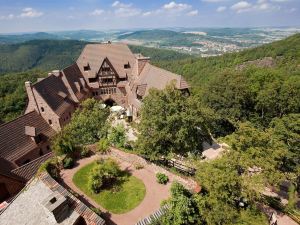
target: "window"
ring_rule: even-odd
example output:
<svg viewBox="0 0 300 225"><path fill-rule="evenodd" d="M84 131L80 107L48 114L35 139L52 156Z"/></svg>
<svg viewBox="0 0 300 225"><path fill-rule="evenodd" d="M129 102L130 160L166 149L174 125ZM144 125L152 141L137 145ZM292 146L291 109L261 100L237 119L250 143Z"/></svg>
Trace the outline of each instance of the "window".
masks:
<svg viewBox="0 0 300 225"><path fill-rule="evenodd" d="M108 67L102 67L102 71L107 72L111 71L110 70L110 68Z"/></svg>
<svg viewBox="0 0 300 225"><path fill-rule="evenodd" d="M50 146L48 145L46 146L47 150L50 150Z"/></svg>
<svg viewBox="0 0 300 225"><path fill-rule="evenodd" d="M87 65L83 67L84 69L84 71L89 71L90 69L90 67L88 63Z"/></svg>
<svg viewBox="0 0 300 225"><path fill-rule="evenodd" d="M43 150L41 148L39 151L39 155L42 156L43 154Z"/></svg>
<svg viewBox="0 0 300 225"><path fill-rule="evenodd" d="M113 82L113 78L103 78L102 81L102 83L112 83Z"/></svg>
<svg viewBox="0 0 300 225"><path fill-rule="evenodd" d="M32 160L28 159L24 161L23 164L24 165L30 162Z"/></svg>
<svg viewBox="0 0 300 225"><path fill-rule="evenodd" d="M130 67L129 61L127 64L124 64L124 69L129 69Z"/></svg>
<svg viewBox="0 0 300 225"><path fill-rule="evenodd" d="M51 126L52 124L52 120L49 119L48 122Z"/></svg>
<svg viewBox="0 0 300 225"><path fill-rule="evenodd" d="M41 111L44 112L44 108L42 107L41 106Z"/></svg>
<svg viewBox="0 0 300 225"><path fill-rule="evenodd" d="M97 77L95 78L89 78L89 82L92 83L97 82L98 78Z"/></svg>

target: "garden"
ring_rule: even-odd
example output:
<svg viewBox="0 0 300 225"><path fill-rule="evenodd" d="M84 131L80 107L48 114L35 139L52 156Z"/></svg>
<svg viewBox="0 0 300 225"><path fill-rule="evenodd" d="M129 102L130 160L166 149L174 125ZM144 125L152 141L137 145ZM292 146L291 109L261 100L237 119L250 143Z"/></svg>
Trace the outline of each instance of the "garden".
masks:
<svg viewBox="0 0 300 225"><path fill-rule="evenodd" d="M122 214L130 211L135 208L141 203L144 198L146 193L146 189L144 183L139 179L132 175L127 171L122 171L119 166L114 160L110 159L100 159L102 160L95 161L83 167L74 174L73 179L73 183L82 191L88 196L93 199L96 203L100 205L104 208L112 213L117 214Z"/></svg>

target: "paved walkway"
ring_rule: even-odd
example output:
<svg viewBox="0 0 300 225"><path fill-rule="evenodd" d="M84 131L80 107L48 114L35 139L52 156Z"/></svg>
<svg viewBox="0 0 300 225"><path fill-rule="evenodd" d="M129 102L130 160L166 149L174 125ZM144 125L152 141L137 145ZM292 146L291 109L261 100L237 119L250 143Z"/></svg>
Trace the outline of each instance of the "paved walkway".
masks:
<svg viewBox="0 0 300 225"><path fill-rule="evenodd" d="M288 216L268 206L264 205L260 205L259 208L269 217L271 216L273 212L276 212L277 224L280 225L298 225L298 223L296 222Z"/></svg>
<svg viewBox="0 0 300 225"><path fill-rule="evenodd" d="M95 207L101 209L108 224L133 225L141 219L151 214L160 208L160 204L162 200L167 199L170 195L170 187L172 182L176 180L180 182L182 178L168 172L165 173L169 176L170 182L166 185L162 185L157 183L155 175L157 171L152 164L146 165L143 169L137 170L134 168L134 164L124 160L121 160L113 155L108 156L114 158L120 163L120 167L124 170L127 169L135 176L143 181L145 185L146 189L146 194L144 200L136 208L129 212L124 214L113 214L109 212L100 206L92 199L87 196L79 189L73 184L72 180L73 176L79 169L88 164L96 160L106 156L93 155L91 157L82 159L78 161L76 166L72 169L64 170L61 173L62 182L70 188L76 192L81 195L81 199L86 202ZM126 152L121 154L127 154Z"/></svg>

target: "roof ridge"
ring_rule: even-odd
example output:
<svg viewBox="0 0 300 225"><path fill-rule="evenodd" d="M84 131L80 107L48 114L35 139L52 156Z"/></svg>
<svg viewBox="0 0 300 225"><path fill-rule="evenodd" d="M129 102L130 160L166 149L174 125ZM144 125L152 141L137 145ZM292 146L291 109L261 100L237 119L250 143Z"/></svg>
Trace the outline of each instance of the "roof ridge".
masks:
<svg viewBox="0 0 300 225"><path fill-rule="evenodd" d="M0 128L8 124L18 120L22 118L23 117L35 112L36 113L39 115L41 115L37 113L36 110L34 110L32 111L19 116L16 118L10 121L6 122L2 124L0 124Z"/></svg>
<svg viewBox="0 0 300 225"><path fill-rule="evenodd" d="M29 162L23 165L12 170L11 172L13 172L19 169L22 169L24 167L34 163L39 160L43 158L47 158L45 157L48 156L54 153L52 152L48 152L50 153L47 153Z"/></svg>

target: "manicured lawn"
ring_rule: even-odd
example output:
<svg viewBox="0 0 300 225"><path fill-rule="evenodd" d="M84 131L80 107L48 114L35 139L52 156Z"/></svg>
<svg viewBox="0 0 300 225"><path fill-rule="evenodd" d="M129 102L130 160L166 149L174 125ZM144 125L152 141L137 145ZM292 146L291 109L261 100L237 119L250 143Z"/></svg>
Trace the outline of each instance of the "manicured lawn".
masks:
<svg viewBox="0 0 300 225"><path fill-rule="evenodd" d="M88 185L88 179L89 173L92 169L95 166L96 162L92 162L94 163L89 164L82 168L74 175L73 180L74 184L80 189L87 195L104 208L111 212L115 214L121 214L130 211L139 205L144 198L146 191L144 183L139 179L124 172L122 176L122 182L120 182L113 187L109 189L103 189L98 195L89 190Z"/></svg>

